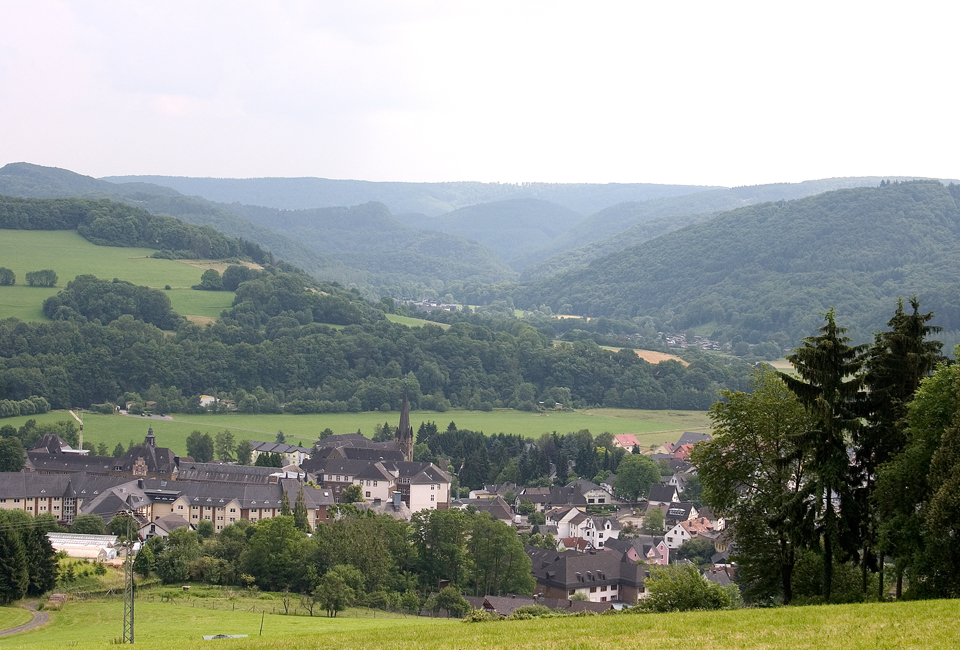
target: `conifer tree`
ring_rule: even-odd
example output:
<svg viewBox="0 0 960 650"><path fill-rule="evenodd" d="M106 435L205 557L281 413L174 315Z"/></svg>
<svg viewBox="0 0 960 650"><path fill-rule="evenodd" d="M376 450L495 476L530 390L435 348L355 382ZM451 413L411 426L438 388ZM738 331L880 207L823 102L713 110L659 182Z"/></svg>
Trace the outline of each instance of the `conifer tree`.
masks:
<svg viewBox="0 0 960 650"><path fill-rule="evenodd" d="M300 485L296 498L293 511L295 526L300 530L306 533L311 533L308 517L308 514L303 487Z"/></svg>
<svg viewBox="0 0 960 650"><path fill-rule="evenodd" d="M801 436L801 445L811 452L820 520L818 550L822 551L824 559L823 590L825 599L829 601L832 590L834 544L839 543L848 548L857 541L850 535L840 536L842 517L844 525L854 511L855 505L851 497L851 479L850 462L847 452L848 444L859 424L857 408L862 396L860 371L864 362L865 345L851 346L845 330L836 324L832 307L825 315L825 324L818 329L819 334L804 338L800 347L787 357L801 378L780 372L781 379L816 420L811 430ZM839 509L834 503L839 499Z"/></svg>
<svg viewBox="0 0 960 650"><path fill-rule="evenodd" d="M290 505L288 496L288 492L284 491L282 496L281 505L281 515L288 516L292 515L292 511Z"/></svg>

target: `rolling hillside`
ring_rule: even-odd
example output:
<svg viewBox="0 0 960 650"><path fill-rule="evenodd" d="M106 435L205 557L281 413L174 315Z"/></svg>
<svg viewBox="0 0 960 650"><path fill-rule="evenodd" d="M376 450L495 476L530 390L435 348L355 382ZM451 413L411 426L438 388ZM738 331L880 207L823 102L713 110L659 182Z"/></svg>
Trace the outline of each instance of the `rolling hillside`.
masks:
<svg viewBox="0 0 960 650"><path fill-rule="evenodd" d="M47 320L42 314L42 304L45 299L55 294L78 275L88 274L107 279L117 278L139 285L162 289L167 285L172 286L167 292L174 311L195 321L204 321L216 317L233 303L234 292L192 291L191 286L199 283L203 271L211 265L196 261L192 263L150 258L154 250L144 248L97 246L84 239L75 231L0 230L0 264L14 271L17 277L16 285L0 287L0 319L14 317L27 321ZM28 286L24 279L26 272L41 269L53 269L59 277L58 287L50 288Z"/></svg>
<svg viewBox="0 0 960 650"><path fill-rule="evenodd" d="M899 296L919 295L923 308L937 311L936 323L951 331L960 329L960 187L932 181L917 181L867 188L841 190L788 202L766 203L735 210L594 261L587 267L562 273L529 285L518 306L549 304L553 309L594 316L655 316L671 332L697 327L699 332L754 341L773 340L788 348L821 324L821 312L835 305L838 321L862 341L885 325Z"/></svg>
<svg viewBox="0 0 960 650"><path fill-rule="evenodd" d="M453 234L412 228L395 218L382 203L370 202L358 206L299 210L285 210L237 204L228 207L237 214L324 253L354 268L371 273L381 284L404 284L409 286L419 282L433 284L457 280L492 283L515 279L516 274L491 251L482 245Z"/></svg>
<svg viewBox="0 0 960 650"><path fill-rule="evenodd" d="M492 250L503 259L509 261L519 257L522 261L526 253L542 247L583 220L583 215L555 203L532 198L528 199L513 199L468 206L434 219L421 220L421 227L459 235L479 242Z"/></svg>

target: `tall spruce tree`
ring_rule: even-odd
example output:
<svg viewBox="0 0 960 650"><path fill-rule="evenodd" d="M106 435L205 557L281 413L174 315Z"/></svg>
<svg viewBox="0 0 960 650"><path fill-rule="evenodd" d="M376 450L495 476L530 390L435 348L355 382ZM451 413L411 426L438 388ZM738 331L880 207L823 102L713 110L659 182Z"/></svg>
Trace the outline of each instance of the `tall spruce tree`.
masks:
<svg viewBox="0 0 960 650"><path fill-rule="evenodd" d="M862 405L864 424L855 431L854 440L859 478L856 497L863 513L860 529L861 546L862 591L867 592L867 566L874 563L880 572L878 588L882 597L883 581L883 554L887 552L900 553L893 543L895 536L884 535L885 545L878 548L879 524L873 499L879 466L890 461L906 447L906 424L907 408L924 378L930 375L944 357L940 354L942 346L940 341L926 339L942 329L928 324L934 316L933 312L920 314L918 298L910 299L912 314L905 314L901 298L893 316L887 324L889 331L877 333L868 354L864 379L866 391Z"/></svg>
<svg viewBox="0 0 960 650"><path fill-rule="evenodd" d="M10 520L0 522L0 604L7 605L26 596L28 592L30 582L28 558L19 530L12 526Z"/></svg>
<svg viewBox="0 0 960 650"><path fill-rule="evenodd" d="M281 504L281 515L286 516L292 515L292 512L289 501L288 492L284 491L282 495Z"/></svg>
<svg viewBox="0 0 960 650"><path fill-rule="evenodd" d="M845 534L851 518L856 516L856 504L852 498L850 460L846 450L859 423L857 408L862 396L862 379L860 372L864 362L865 345L851 346L845 330L836 324L832 307L825 315L825 324L817 330L819 334L804 338L800 347L787 357L801 378L780 372L781 378L814 418L815 425L801 436L801 445L811 452L820 520L818 549L824 556L823 595L829 601L832 592L833 562L837 544L849 553L856 544L855 535Z"/></svg>

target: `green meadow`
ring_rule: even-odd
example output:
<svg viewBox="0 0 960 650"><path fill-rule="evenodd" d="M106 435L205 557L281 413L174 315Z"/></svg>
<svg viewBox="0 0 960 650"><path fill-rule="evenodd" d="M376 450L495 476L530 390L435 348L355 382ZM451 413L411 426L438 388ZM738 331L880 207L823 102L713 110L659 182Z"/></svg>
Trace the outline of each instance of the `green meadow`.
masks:
<svg viewBox="0 0 960 650"><path fill-rule="evenodd" d="M930 601L703 612L580 617L468 624L448 619L414 618L381 618L284 616L251 611L214 610L199 607L196 600L178 603L138 602L136 609L136 647L179 649L220 647L243 648L363 650L448 650L452 649L519 650L586 650L615 648L737 650L810 650L819 649L856 650L944 650L960 647L960 630L952 623L960 614L960 601ZM106 648L122 635L123 604L118 600L69 602L61 612L51 612L52 621L43 628L2 639L2 648ZM248 638L205 642L203 634L247 634Z"/></svg>
<svg viewBox="0 0 960 650"><path fill-rule="evenodd" d="M131 440L141 443L149 427L153 427L159 445L171 448L179 454L186 455L186 439L192 431L209 432L212 436L225 429L233 431L235 440L273 441L278 431L283 431L288 443L310 447L324 429L328 428L339 434L359 431L372 437L375 425L387 422L394 426L398 424L400 412L350 413L294 415L290 414L171 414L169 418L94 414L84 412L84 441L96 444L104 441L110 453L119 441L126 448ZM708 431L710 424L705 411L651 411L620 409L600 409L580 411L551 411L541 414L502 409L488 412L454 410L445 412L415 411L411 413L411 423L416 430L421 422L430 421L445 429L451 421L459 428L481 431L488 434L509 433L532 437L555 431L559 433L589 429L594 435L607 431L615 434L635 433L643 446L678 440L683 431ZM67 411L55 411L45 414L1 419L0 426L8 424L18 428L28 419L46 422L72 419Z"/></svg>
<svg viewBox="0 0 960 650"><path fill-rule="evenodd" d="M8 629L25 623L31 619L30 613L23 609L16 607L0 607L0 630Z"/></svg>
<svg viewBox="0 0 960 650"><path fill-rule="evenodd" d="M181 315L215 317L232 304L234 293L198 291L189 288L198 283L203 270L178 261L155 259L148 257L154 252L150 249L100 246L90 243L74 231L46 231L0 230L0 266L12 269L17 276L17 284L11 287L0 287L0 318L14 317L28 321L46 320L42 313L42 303L48 297L54 295L79 274L90 274L106 279L118 278L139 285L162 289L168 284L172 287L168 293L174 310ZM26 284L25 273L43 269L53 269L59 277L58 287L52 288L31 287Z"/></svg>

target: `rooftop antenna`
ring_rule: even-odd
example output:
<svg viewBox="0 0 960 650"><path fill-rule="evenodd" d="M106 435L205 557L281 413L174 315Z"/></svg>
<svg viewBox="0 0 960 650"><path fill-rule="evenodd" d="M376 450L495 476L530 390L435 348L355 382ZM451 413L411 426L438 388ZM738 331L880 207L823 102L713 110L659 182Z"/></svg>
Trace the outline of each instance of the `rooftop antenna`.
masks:
<svg viewBox="0 0 960 650"><path fill-rule="evenodd" d="M80 424L79 431L79 451L83 451L83 423L82 419L78 416L76 412L70 409L69 414Z"/></svg>

